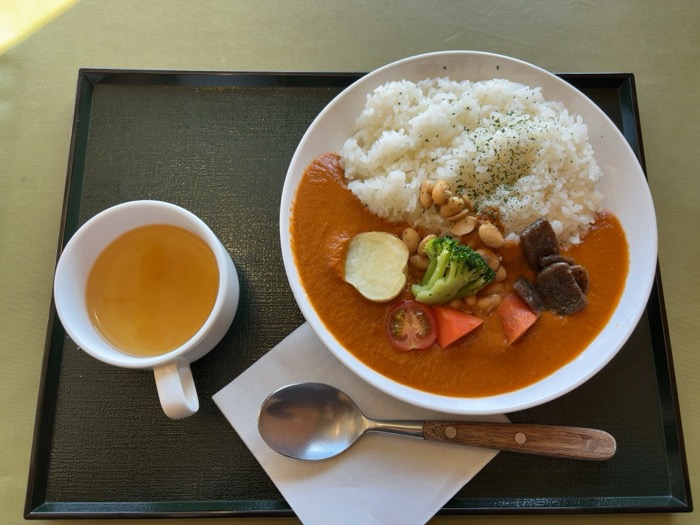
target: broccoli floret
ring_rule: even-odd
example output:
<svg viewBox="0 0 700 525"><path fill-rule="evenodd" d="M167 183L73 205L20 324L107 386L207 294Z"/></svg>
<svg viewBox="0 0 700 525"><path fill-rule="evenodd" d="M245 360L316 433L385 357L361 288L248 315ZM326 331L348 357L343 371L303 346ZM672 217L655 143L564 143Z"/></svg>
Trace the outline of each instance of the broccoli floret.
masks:
<svg viewBox="0 0 700 525"><path fill-rule="evenodd" d="M460 298L475 294L495 279L495 273L488 265L485 259L470 247L449 236L433 238L426 243L425 249L429 259L429 265L420 283L412 285L412 291L417 301L429 304L444 304L455 298Z"/></svg>

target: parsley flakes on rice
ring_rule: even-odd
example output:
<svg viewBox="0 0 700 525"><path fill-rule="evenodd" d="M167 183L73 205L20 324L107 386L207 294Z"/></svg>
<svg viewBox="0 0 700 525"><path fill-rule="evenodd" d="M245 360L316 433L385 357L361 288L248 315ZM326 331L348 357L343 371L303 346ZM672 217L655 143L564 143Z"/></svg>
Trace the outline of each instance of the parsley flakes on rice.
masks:
<svg viewBox="0 0 700 525"><path fill-rule="evenodd" d="M349 188L375 214L395 222L403 221L432 230L445 230L444 221L435 208L424 209L417 203L421 181L442 179L448 182L452 191L469 197L477 212L497 208L506 234L517 233L538 218L547 217L561 242L578 243L601 209L602 195L596 186L601 173L588 140L588 131L580 116L570 113L561 103L544 100L540 89L501 79L475 82L433 78L414 83L406 80L385 83L369 95L364 109L357 120L353 136L347 140L340 153Z"/></svg>

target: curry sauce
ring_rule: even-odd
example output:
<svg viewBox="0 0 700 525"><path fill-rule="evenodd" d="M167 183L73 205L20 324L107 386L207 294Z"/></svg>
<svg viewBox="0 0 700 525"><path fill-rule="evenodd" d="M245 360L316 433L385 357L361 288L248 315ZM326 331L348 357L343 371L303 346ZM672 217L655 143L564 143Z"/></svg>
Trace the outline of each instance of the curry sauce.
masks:
<svg viewBox="0 0 700 525"><path fill-rule="evenodd" d="M372 214L346 186L344 174L337 155L327 154L319 157L307 168L296 194L292 212L291 231L293 251L300 277L312 305L327 328L342 345L368 366L389 378L412 387L439 395L473 397L501 394L527 386L549 375L579 355L608 322L622 294L629 268L629 253L623 229L613 213L601 213L582 242L563 249L562 254L573 258L587 269L590 280L587 296L588 306L570 317L544 312L527 333L512 345L507 345L498 316L493 312L485 316L481 327L446 348L435 345L426 350L398 351L389 343L385 328L386 316L391 307L402 299L413 299L409 285L420 280L421 275L411 271L406 288L400 297L387 303L375 303L364 298L342 278L343 248L351 238L362 232L383 231L400 235L406 224L388 222ZM500 251L508 276L503 283L493 283L502 294L508 293L517 277L522 275L534 281L534 273L528 266L518 245ZM478 240L466 238L461 240L477 248Z"/></svg>

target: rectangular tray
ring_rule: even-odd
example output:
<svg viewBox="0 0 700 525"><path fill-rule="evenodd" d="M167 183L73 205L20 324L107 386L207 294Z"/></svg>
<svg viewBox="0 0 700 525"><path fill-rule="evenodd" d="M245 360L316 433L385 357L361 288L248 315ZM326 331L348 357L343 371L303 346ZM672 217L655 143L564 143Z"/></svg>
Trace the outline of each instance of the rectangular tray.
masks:
<svg viewBox="0 0 700 525"><path fill-rule="evenodd" d="M304 131L323 107L361 74L212 73L80 70L59 250L82 223L103 209L124 201L145 198L169 201L189 209L208 223L230 252L241 277L241 301L233 326L217 348L192 366L200 397L201 411L186 420L170 421L160 409L152 372L110 367L84 354L67 336L51 307L25 509L26 518L291 516L293 512L210 398L304 321L295 303L283 270L278 233L279 203L287 166ZM597 427L611 432L618 440L618 454L609 462L589 463L501 453L439 512L445 514L691 511L692 505L661 284L658 274L645 314L628 342L612 362L586 384L554 402L510 416L512 420ZM563 74L563 78L594 100L618 126L644 165L634 79L632 74Z"/></svg>

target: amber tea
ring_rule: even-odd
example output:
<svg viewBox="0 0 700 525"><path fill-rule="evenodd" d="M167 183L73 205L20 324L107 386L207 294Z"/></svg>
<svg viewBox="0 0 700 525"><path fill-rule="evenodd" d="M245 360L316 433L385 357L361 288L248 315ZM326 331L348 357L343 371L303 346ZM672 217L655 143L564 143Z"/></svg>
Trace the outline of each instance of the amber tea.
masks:
<svg viewBox="0 0 700 525"><path fill-rule="evenodd" d="M118 350L135 356L154 356L166 353L179 347L193 337L209 317L216 300L219 283L217 260L210 247L201 239L187 230L173 225L157 224L137 228L122 235L109 244L98 256L89 274L86 290L86 303L91 320L103 338Z"/></svg>

